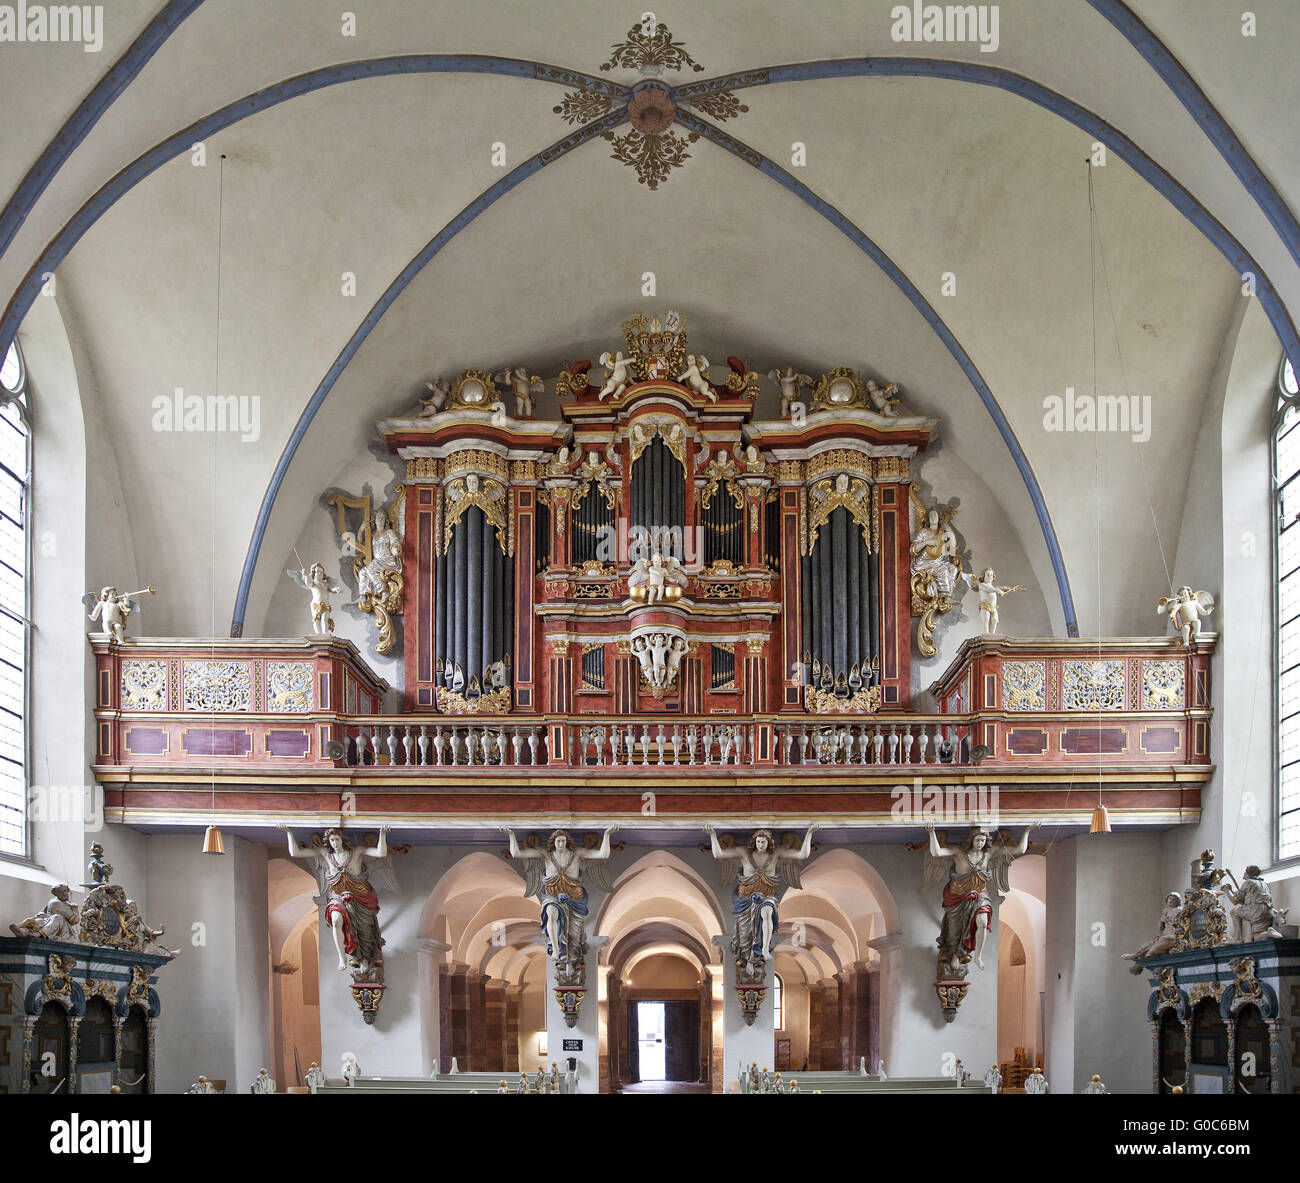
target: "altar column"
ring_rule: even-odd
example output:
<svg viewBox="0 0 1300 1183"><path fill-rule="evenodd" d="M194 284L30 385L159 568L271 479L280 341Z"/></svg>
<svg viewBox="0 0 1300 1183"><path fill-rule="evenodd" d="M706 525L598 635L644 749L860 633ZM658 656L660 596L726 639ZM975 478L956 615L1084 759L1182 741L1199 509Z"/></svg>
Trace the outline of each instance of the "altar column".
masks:
<svg viewBox="0 0 1300 1183"><path fill-rule="evenodd" d="M599 1028L600 1010L598 1002L599 958L601 950L608 942L608 936L589 936L585 970L585 994L573 1025L568 1025L555 993L557 985L555 961L549 956L546 961L546 990L545 1010L548 1044L548 1058L559 1066L562 1072L568 1069L570 1061L574 1061L578 1076L577 1091L581 1093L596 1093L600 1085L599 1057ZM591 913L596 916L599 907L592 906Z"/></svg>
<svg viewBox="0 0 1300 1183"><path fill-rule="evenodd" d="M766 989L752 1024L747 1025L737 990L737 975L735 961L730 952L730 937L715 935L711 940L722 950L723 1004L723 1035L722 1078L725 1089L738 1080L742 1068L755 1063L760 1069L772 1067L775 1049L775 1014L771 962L767 966Z"/></svg>

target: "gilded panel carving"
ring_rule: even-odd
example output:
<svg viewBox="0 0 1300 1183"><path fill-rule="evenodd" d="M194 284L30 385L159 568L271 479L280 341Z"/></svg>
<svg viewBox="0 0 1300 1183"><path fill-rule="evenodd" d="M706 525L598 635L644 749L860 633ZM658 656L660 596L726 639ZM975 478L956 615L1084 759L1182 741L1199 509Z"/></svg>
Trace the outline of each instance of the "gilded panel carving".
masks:
<svg viewBox="0 0 1300 1183"><path fill-rule="evenodd" d="M183 663L183 707L187 711L226 712L247 711L251 709L252 684L250 663L245 661L187 661Z"/></svg>
<svg viewBox="0 0 1300 1183"><path fill-rule="evenodd" d="M267 709L272 712L295 713L308 713L314 708L314 664L309 661L267 662Z"/></svg>
<svg viewBox="0 0 1300 1183"><path fill-rule="evenodd" d="M1033 661L1006 661L1002 667L1002 709L1010 711L1038 711L1046 709L1046 661Z"/></svg>
<svg viewBox="0 0 1300 1183"><path fill-rule="evenodd" d="M1147 710L1182 709L1186 704L1185 666L1182 660L1163 661L1148 661L1144 663L1142 683L1142 707Z"/></svg>
<svg viewBox="0 0 1300 1183"><path fill-rule="evenodd" d="M1120 659L1108 660L1065 660L1063 664L1062 710L1069 711L1122 710L1125 704L1125 662Z"/></svg>
<svg viewBox="0 0 1300 1183"><path fill-rule="evenodd" d="M162 711L167 709L166 666L163 660L130 659L122 662L120 690L122 708L127 710Z"/></svg>

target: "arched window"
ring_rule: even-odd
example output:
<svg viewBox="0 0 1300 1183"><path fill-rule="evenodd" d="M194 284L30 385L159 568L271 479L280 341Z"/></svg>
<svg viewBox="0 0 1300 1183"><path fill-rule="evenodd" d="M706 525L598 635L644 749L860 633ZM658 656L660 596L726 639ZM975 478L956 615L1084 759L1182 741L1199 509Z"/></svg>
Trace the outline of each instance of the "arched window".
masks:
<svg viewBox="0 0 1300 1183"><path fill-rule="evenodd" d="M779 974L774 974L773 1000L774 1004L774 1030L784 1030L784 991L783 980Z"/></svg>
<svg viewBox="0 0 1300 1183"><path fill-rule="evenodd" d="M27 854L25 767L27 750L26 715L28 648L27 572L29 551L27 517L30 470L30 434L27 408L26 369L16 342L11 344L0 368L0 854L23 856Z"/></svg>
<svg viewBox="0 0 1300 1183"><path fill-rule="evenodd" d="M1300 856L1300 520L1300 412L1300 388L1291 360L1284 360L1279 376L1277 408L1273 437L1273 485L1274 491L1277 648L1278 792L1278 860Z"/></svg>

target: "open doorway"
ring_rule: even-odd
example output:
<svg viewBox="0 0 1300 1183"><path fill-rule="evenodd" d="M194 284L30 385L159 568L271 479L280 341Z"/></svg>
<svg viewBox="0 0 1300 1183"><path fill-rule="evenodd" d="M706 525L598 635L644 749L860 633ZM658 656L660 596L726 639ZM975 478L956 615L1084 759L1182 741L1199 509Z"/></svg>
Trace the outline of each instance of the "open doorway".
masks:
<svg viewBox="0 0 1300 1183"><path fill-rule="evenodd" d="M627 1008L631 1083L697 1082L700 1078L700 1005L698 999L685 1000L640 999L631 1001Z"/></svg>

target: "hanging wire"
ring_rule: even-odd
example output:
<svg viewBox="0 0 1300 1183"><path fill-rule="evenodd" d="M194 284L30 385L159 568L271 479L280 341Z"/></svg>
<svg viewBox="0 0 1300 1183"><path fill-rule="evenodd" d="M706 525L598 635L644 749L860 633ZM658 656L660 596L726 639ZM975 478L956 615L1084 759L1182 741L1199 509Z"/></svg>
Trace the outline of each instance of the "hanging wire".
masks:
<svg viewBox="0 0 1300 1183"><path fill-rule="evenodd" d="M219 162L219 191L217 231L216 299L214 345L214 397L220 397L220 347L224 196L224 163L227 155L222 152ZM210 632L211 642L210 671L215 665L216 658L217 534L216 530L218 434L214 429L212 436L211 478L210 487L212 540L211 538L211 611ZM210 714L211 748L211 824L216 825L215 791L216 773L216 713L214 702Z"/></svg>

